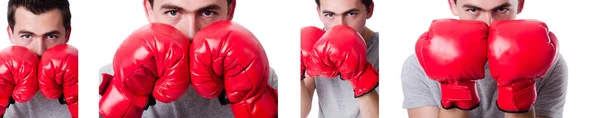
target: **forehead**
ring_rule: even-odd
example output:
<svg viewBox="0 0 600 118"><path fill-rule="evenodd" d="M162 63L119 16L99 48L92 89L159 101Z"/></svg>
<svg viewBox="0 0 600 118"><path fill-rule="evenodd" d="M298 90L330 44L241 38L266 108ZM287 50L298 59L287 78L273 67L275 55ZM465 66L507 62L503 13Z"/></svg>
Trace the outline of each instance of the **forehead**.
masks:
<svg viewBox="0 0 600 118"><path fill-rule="evenodd" d="M64 29L63 23L62 20L62 15L59 9L58 8L52 9L46 12L38 14L37 15L29 11L24 7L18 7L15 12L15 29L20 28L24 28L30 30L43 30L47 29L49 30Z"/></svg>
<svg viewBox="0 0 600 118"><path fill-rule="evenodd" d="M183 9L188 10L197 10L198 8L202 8L211 5L217 5L221 8L227 8L227 0L154 0L154 7L156 8L160 8L160 6L167 4L172 5L183 8Z"/></svg>
<svg viewBox="0 0 600 118"><path fill-rule="evenodd" d="M501 5L507 3L513 4L511 5L514 6L518 6L518 0L457 0L456 3L459 7L465 4L468 4L476 6L482 8L486 9L490 9Z"/></svg>
<svg viewBox="0 0 600 118"><path fill-rule="evenodd" d="M320 9L322 10L326 10L334 12L344 12L351 9L357 9L366 8L362 2L360 1L362 0L320 0Z"/></svg>

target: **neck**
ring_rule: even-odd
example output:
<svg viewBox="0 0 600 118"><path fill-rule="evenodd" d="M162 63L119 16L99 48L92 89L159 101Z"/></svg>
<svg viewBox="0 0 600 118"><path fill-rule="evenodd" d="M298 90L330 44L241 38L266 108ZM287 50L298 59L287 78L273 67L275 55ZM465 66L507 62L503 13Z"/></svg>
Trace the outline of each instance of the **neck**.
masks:
<svg viewBox="0 0 600 118"><path fill-rule="evenodd" d="M371 41L371 38L374 34L374 32L368 28L364 28L366 29L361 33L361 35L365 42L369 41L370 39Z"/></svg>

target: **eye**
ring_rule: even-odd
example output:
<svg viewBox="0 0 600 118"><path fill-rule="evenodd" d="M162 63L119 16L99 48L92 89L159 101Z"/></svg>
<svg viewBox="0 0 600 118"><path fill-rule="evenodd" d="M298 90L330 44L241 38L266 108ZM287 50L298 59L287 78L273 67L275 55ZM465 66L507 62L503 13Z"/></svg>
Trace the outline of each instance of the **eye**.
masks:
<svg viewBox="0 0 600 118"><path fill-rule="evenodd" d="M55 39L59 37L56 35L49 35L45 38L50 39Z"/></svg>
<svg viewBox="0 0 600 118"><path fill-rule="evenodd" d="M501 13L504 13L509 11L509 9L505 8L499 8L494 11Z"/></svg>
<svg viewBox="0 0 600 118"><path fill-rule="evenodd" d="M475 14L479 11L476 9L467 9L466 11L470 13L471 14Z"/></svg>
<svg viewBox="0 0 600 118"><path fill-rule="evenodd" d="M327 13L323 15L328 18L332 18L333 16L333 14L331 13Z"/></svg>
<svg viewBox="0 0 600 118"><path fill-rule="evenodd" d="M176 11L168 11L164 13L171 17L174 17L178 15L178 12Z"/></svg>
<svg viewBox="0 0 600 118"><path fill-rule="evenodd" d="M28 34L24 34L26 35L22 35L21 38L26 39L27 39L27 40L31 38L32 36Z"/></svg>
<svg viewBox="0 0 600 118"><path fill-rule="evenodd" d="M202 11L201 14L203 16L208 17L212 16L216 14L216 12L210 11Z"/></svg>
<svg viewBox="0 0 600 118"><path fill-rule="evenodd" d="M355 12L351 12L346 15L350 16L354 16L359 14Z"/></svg>

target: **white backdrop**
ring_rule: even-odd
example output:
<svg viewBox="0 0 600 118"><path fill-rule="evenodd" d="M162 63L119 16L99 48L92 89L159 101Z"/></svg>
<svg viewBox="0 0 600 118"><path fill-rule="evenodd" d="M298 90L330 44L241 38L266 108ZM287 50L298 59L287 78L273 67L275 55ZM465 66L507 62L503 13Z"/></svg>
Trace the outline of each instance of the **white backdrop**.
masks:
<svg viewBox="0 0 600 118"><path fill-rule="evenodd" d="M594 8L600 4L589 0L527 0L524 11L518 18L535 18L546 22L559 39L560 43L560 50L569 65L569 85L564 116L571 117L596 116L599 94L600 86L595 85L600 82L596 73L600 72L600 46L596 46L600 40L596 35L600 30L596 27L600 27L598 10ZM279 111L280 117L298 117L300 113L298 76L299 62L299 28L310 25L322 26L318 18L313 0L239 0L233 20L245 26L257 36L267 52L271 66L275 69L279 77ZM112 61L113 55L122 40L139 27L147 23L143 9L142 0L105 0L101 1L85 0L71 0L71 10L73 15L72 24L73 29L70 44L80 49L80 117L95 117L98 112L98 93L99 77L98 68ZM376 31L380 31L380 117L407 117L406 110L401 108L403 102L400 74L403 61L414 52L414 44L418 36L427 29L431 20L439 18L454 18L448 8L447 0L420 0L408 1L386 0L375 0L375 12L373 17L367 21L367 26ZM7 37L7 33L0 33L0 49L11 45ZM318 117L318 107L316 97L310 117ZM7 27L6 18L0 18L0 27ZM0 16L6 17L6 8L1 8ZM6 0L0 6L7 6Z"/></svg>

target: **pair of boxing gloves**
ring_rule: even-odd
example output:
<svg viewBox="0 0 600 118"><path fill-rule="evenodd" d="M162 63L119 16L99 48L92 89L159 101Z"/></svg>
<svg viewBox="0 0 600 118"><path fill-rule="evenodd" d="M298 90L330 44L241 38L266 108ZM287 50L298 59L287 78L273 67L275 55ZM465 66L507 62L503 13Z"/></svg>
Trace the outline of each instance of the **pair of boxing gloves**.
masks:
<svg viewBox="0 0 600 118"><path fill-rule="evenodd" d="M100 87L100 93L102 97L100 101L100 116L105 117L140 117L147 105L154 101L152 97L160 102L167 103L174 101L183 95L190 84L199 95L205 98L218 98L222 104L229 104L234 116L241 118L270 118L277 117L277 91L268 84L270 69L266 54L260 43L252 33L240 25L229 21L218 21L207 26L198 32L191 43L185 35L175 28L167 24L153 23L142 27L131 34L118 48L113 61L114 75L103 74L103 81Z"/></svg>
<svg viewBox="0 0 600 118"><path fill-rule="evenodd" d="M316 27L305 27L301 29L301 81L307 75L312 77L319 76L330 78L340 76L342 80L348 80L351 84L354 90L354 98L359 97L373 91L378 86L379 78L378 72L367 60L367 48L365 42L359 33L349 26L343 25L339 25L331 28L330 30L326 31Z"/></svg>
<svg viewBox="0 0 600 118"><path fill-rule="evenodd" d="M78 114L78 50L75 48L67 44L59 44L45 51L40 60L35 53L24 47L18 46L13 46L6 48L0 52L0 115L4 115L5 112L9 105L15 101L20 102L25 102L30 100L36 93L39 89L44 96L49 99L58 99L62 104L66 104L72 116L77 118Z"/></svg>
<svg viewBox="0 0 600 118"><path fill-rule="evenodd" d="M421 35L416 44L416 54L420 64L429 78L439 82L441 90L441 106L446 109L455 108L466 110L470 110L479 106L479 101L476 85L476 80L481 79L485 77L485 69L486 61L489 66L491 76L497 81L498 97L496 103L498 108L504 112L517 113L529 111L537 98L535 79L543 77L557 60L558 44L557 40L553 33L549 31L545 23L535 20L509 20L495 21L488 26L486 23L478 21L459 20L451 19L433 20L428 32Z"/></svg>

